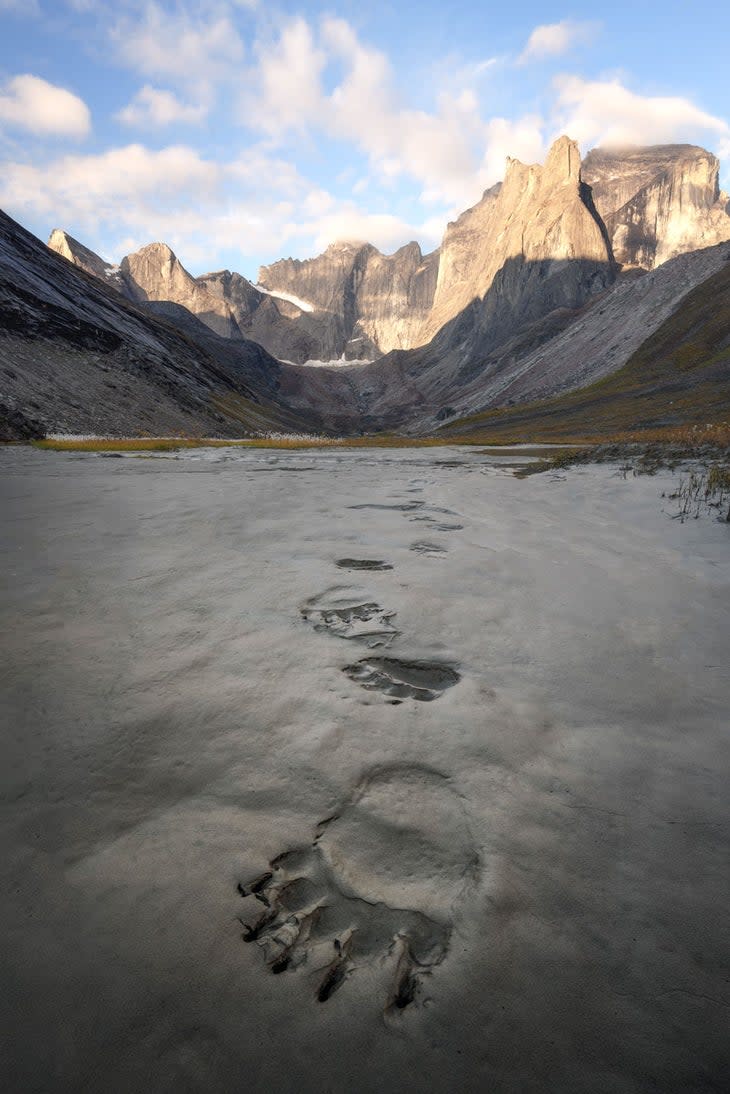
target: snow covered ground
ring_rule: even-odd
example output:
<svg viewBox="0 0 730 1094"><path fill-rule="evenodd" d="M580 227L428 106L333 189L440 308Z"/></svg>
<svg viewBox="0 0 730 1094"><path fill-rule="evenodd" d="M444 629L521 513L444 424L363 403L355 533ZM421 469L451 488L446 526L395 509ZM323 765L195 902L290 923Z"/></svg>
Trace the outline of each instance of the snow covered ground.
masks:
<svg viewBox="0 0 730 1094"><path fill-rule="evenodd" d="M332 360L324 360L310 359L303 362L290 361L282 359L284 364L305 366L315 368L334 368L373 364L373 360L353 360L347 359L343 356Z"/></svg>
<svg viewBox="0 0 730 1094"><path fill-rule="evenodd" d="M696 1092L721 1089L728 1066L728 644L730 637L730 529L710 519L682 523L671 519L671 475L625 480L610 465L516 480L500 458L461 449L264 451L221 449L143 458L0 450L3 728L0 946L2 953L3 1089L9 1092L453 1092Z"/></svg>

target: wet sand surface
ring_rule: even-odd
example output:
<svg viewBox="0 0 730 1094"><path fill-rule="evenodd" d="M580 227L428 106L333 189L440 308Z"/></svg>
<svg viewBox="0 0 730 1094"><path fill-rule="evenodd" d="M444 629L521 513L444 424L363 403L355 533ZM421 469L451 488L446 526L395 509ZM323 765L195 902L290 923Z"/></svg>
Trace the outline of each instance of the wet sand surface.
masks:
<svg viewBox="0 0 730 1094"><path fill-rule="evenodd" d="M730 825L727 808L730 615L730 530L713 519L671 520L671 475L624 480L610 465L517 480L501 459L468 450L215 451L145 459L0 450L2 594L1 950L4 1091L13 1092L349 1092L706 1092L727 1089L730 1006Z"/></svg>

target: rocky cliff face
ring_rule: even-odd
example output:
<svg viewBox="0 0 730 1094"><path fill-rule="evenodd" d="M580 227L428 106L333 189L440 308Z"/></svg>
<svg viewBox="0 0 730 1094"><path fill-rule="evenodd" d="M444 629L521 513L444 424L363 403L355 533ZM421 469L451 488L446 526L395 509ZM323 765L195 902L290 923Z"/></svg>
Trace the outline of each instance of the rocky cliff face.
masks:
<svg viewBox="0 0 730 1094"><path fill-rule="evenodd" d="M229 338L240 336L240 332L228 301L221 296L212 294L189 274L169 247L163 243L153 243L124 258L121 264L121 273L132 299L139 302L150 301L170 301L185 307L217 334Z"/></svg>
<svg viewBox="0 0 730 1094"><path fill-rule="evenodd" d="M391 255L383 255L371 244L343 241L331 244L322 255L310 260L285 259L259 270L259 284L269 290L297 295L321 312L340 317L345 341L340 350L348 359L365 359L398 348L421 344L423 328L432 306L438 267L438 252L424 256L417 243L411 242Z"/></svg>
<svg viewBox="0 0 730 1094"><path fill-rule="evenodd" d="M429 338L473 302L484 298L500 271L517 260L524 265L547 261L556 263L580 260L595 268L583 288L577 282L565 300L566 306L574 306L580 297L596 289L595 273L601 285L606 283L612 261L611 249L603 226L593 204L589 189L582 183L580 154L576 143L563 136L552 147L544 165L525 165L514 159L509 159L504 183L487 190L480 202L448 227L443 241L435 298L425 332ZM589 272L581 266L581 279Z"/></svg>
<svg viewBox="0 0 730 1094"><path fill-rule="evenodd" d="M419 244L412 242L387 257L373 248L368 255L356 296L357 319L353 329L353 337L369 341L382 353L395 349L406 349L423 343L425 327L432 307L437 281L439 262L438 251L423 256Z"/></svg>
<svg viewBox="0 0 730 1094"><path fill-rule="evenodd" d="M592 188L596 207L606 224L617 262L650 270L679 254L714 245L730 238L730 217L728 213L728 196L719 190L719 160L704 149L687 144L614 150L598 149L591 151L585 159L583 170L585 180Z"/></svg>
<svg viewBox="0 0 730 1094"><path fill-rule="evenodd" d="M51 431L128 435L143 431L162 435L180 431L195 434L234 436L253 430L322 428L320 418L293 414L280 398L282 366L253 341L222 339L182 307L168 302L137 305L109 287L108 280L60 257L0 211L0 439L11 439Z"/></svg>
<svg viewBox="0 0 730 1094"><path fill-rule="evenodd" d="M485 193L483 199L448 226L441 249L425 256L414 242L387 256L365 242L337 242L313 260L285 259L260 269L258 286L227 270L193 278L165 244L153 244L124 259L118 270L62 232L54 231L49 246L137 302L169 302L187 309L213 331L229 339L252 338L283 362L370 360L393 351L423 347L438 335L439 353L460 353L464 369L477 369L519 324L533 323L554 312L579 308L615 277L615 263L651 269L676 255L730 239L730 202L718 189L718 160L703 149L690 146L666 146L618 151L594 150L582 166L577 145L564 136L553 145L544 165L527 165L509 159L505 180Z"/></svg>
<svg viewBox="0 0 730 1094"><path fill-rule="evenodd" d="M61 229L54 229L51 234L48 243L49 248L88 273L102 280L125 296L130 297L120 271L120 267L107 262L95 253Z"/></svg>

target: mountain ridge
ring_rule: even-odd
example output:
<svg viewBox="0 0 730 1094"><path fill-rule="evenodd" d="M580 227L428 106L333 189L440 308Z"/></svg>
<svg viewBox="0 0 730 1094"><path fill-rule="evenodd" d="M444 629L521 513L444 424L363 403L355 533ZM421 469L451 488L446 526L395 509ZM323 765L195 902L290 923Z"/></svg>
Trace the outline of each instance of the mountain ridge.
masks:
<svg viewBox="0 0 730 1094"><path fill-rule="evenodd" d="M47 254L58 251L110 299L176 331L186 340L185 379L195 386L211 363L220 372L218 394L230 410L230 398L266 401L268 409L260 420L307 423L306 427L347 434L388 429L427 434L450 420L488 413L495 407L558 397L596 382L625 366L632 353L681 307L686 294L716 274L730 251L730 243L693 250L689 244L730 234L730 217L723 211L716 158L694 146L655 146L626 153L627 165L619 171L616 151L594 149L586 171L577 144L564 136L555 142L542 166L509 160L504 180L448 226L441 248L425 256L414 241L388 256L361 240L335 243L316 259L284 259L260 270L258 287L233 271L215 271L194 279L167 244L150 244L113 266L61 231L54 231ZM317 352L326 361L335 351L360 359L314 370L302 364ZM5 335L11 334L22 310L6 282ZM34 406L48 414L43 393L15 409L33 418ZM639 240L631 263L617 262L615 252ZM90 338L103 348L109 325L105 318ZM39 299L48 291L43 262L38 259ZM73 268L56 254L53 278ZM637 232L631 238L623 231L628 209ZM243 428L252 428L257 415L243 412ZM27 265L23 273L31 292L34 271ZM265 343L277 350L272 358L260 346ZM224 412L220 428L230 428Z"/></svg>
<svg viewBox="0 0 730 1094"><path fill-rule="evenodd" d="M650 271L676 255L730 239L730 202L719 189L719 160L698 145L673 145L591 150L582 162L577 144L564 136L555 141L542 166L508 158L505 180L486 190L479 201L448 224L440 247L426 255L414 240L387 256L365 240L338 240L329 245L321 255L306 259L285 258L259 269L257 285L227 269L193 278L170 250L165 260L149 263L149 253L167 246L155 243L125 257L116 268L59 230L52 232L48 245L137 301L168 299L189 308L217 333L232 339L251 338L284 362L374 360L392 351L426 346L442 327L477 299L482 299L507 259L521 255L529 262L543 251L560 260L563 254L581 257L580 235L588 258ZM572 188L571 212L564 202L557 220L568 217L563 234L564 249L547 235L557 229L549 221L564 186ZM532 220L527 221L521 203L528 201Z"/></svg>

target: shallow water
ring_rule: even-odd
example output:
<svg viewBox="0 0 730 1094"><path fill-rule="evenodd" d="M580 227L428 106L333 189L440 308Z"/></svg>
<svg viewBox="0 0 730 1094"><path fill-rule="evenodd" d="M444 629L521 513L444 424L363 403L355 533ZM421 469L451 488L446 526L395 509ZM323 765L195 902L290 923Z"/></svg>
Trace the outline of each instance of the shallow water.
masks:
<svg viewBox="0 0 730 1094"><path fill-rule="evenodd" d="M8 1091L485 1091L707 1091L720 1088L727 1070L729 828L726 808L730 546L727 527L709 520L679 524L660 497L671 477L625 480L609 466L516 480L499 456L467 449L274 452L228 449L118 459L17 449L0 450L3 662L2 867L2 1014ZM378 562L350 573L341 561Z"/></svg>

